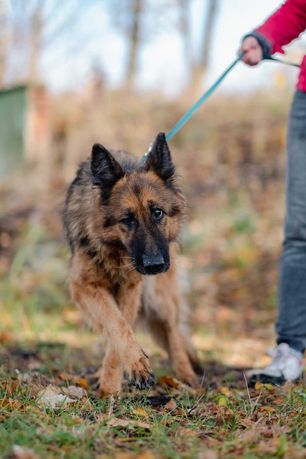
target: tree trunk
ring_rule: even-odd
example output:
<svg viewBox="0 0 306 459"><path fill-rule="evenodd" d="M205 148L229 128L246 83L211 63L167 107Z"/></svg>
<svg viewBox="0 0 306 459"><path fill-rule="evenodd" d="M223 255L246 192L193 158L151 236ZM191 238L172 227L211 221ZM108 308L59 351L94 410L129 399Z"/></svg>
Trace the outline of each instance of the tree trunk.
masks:
<svg viewBox="0 0 306 459"><path fill-rule="evenodd" d="M192 48L191 32L190 15L190 4L191 4L190 0L178 0L179 12L179 30L182 38L183 48L184 64L190 74L192 70L193 61ZM190 75L187 76L190 77Z"/></svg>
<svg viewBox="0 0 306 459"><path fill-rule="evenodd" d="M42 43L43 12L43 6L41 2L37 2L33 11L31 19L30 44L29 42L30 52L28 69L28 73L27 77L29 82L34 85L40 83L40 62Z"/></svg>
<svg viewBox="0 0 306 459"><path fill-rule="evenodd" d="M193 67L192 83L194 87L198 87L202 85L204 77L207 72L210 62L210 54L212 43L213 32L218 10L218 0L208 0L208 6L203 25L203 30L202 41L200 49L200 55Z"/></svg>
<svg viewBox="0 0 306 459"><path fill-rule="evenodd" d="M4 2L0 2L0 87L3 87L5 84L5 80L7 68L9 48L9 38L8 15L8 3Z"/></svg>
<svg viewBox="0 0 306 459"><path fill-rule="evenodd" d="M126 71L125 80L125 85L127 89L132 89L134 85L137 69L137 64L138 56L140 41L140 29L141 19L143 8L143 0L133 0L132 5L132 15L131 24L128 37L129 46Z"/></svg>

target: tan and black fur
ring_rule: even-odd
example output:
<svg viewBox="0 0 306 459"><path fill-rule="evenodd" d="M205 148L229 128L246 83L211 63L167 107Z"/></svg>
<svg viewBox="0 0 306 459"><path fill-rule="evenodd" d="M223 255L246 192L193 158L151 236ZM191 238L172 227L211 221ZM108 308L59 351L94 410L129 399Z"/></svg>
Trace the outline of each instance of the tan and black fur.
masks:
<svg viewBox="0 0 306 459"><path fill-rule="evenodd" d="M197 384L193 367L197 366L197 358L190 342L183 332L182 321L182 301L177 284L176 271L176 242L185 208L185 200L176 182L175 170L164 134L159 133L146 160L138 161L127 152L111 152L97 144L93 146L91 158L81 164L76 177L69 188L64 213L64 223L72 254L69 275L69 287L73 299L93 325L104 331L107 339L105 355L99 378L101 394L111 394L120 392L123 375L139 388L149 387L154 381L149 359L137 342L133 330L136 319L142 317L153 335L169 354L178 378L191 385Z"/></svg>

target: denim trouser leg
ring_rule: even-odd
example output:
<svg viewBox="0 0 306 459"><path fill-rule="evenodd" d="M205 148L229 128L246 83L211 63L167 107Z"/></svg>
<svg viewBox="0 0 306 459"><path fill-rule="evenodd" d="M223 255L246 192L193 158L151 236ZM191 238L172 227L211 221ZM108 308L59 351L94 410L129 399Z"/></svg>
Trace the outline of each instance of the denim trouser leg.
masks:
<svg viewBox="0 0 306 459"><path fill-rule="evenodd" d="M306 345L306 92L297 91L294 97L289 120L288 141L287 212L285 226L285 239L280 268L279 297L279 313L276 328L278 336L278 343L285 342L295 349L304 352Z"/></svg>

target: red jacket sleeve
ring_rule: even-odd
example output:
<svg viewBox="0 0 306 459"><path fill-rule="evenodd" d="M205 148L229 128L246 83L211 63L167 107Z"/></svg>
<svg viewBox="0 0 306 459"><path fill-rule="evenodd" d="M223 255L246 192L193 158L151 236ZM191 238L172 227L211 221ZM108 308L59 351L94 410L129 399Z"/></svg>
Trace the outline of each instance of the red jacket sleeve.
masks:
<svg viewBox="0 0 306 459"><path fill-rule="evenodd" d="M306 0L288 0L283 3L281 7L265 21L263 25L256 29L256 32L264 36L272 45L271 54L277 52L284 53L282 46L286 45L299 36L306 28Z"/></svg>

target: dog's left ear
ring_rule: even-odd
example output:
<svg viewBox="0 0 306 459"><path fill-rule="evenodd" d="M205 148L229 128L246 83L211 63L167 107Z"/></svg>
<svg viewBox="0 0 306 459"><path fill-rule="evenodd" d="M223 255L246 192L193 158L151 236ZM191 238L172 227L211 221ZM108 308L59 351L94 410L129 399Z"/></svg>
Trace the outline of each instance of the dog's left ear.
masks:
<svg viewBox="0 0 306 459"><path fill-rule="evenodd" d="M167 143L166 138L164 133L159 133L156 138L147 157L145 166L147 170L153 170L159 177L165 181L169 179L174 175L175 171L175 167L172 161L171 154Z"/></svg>

